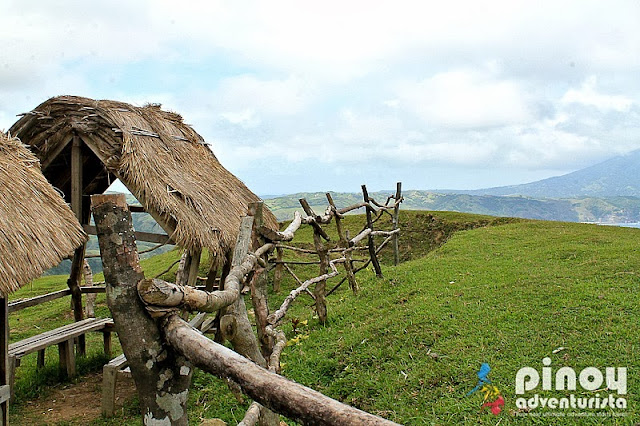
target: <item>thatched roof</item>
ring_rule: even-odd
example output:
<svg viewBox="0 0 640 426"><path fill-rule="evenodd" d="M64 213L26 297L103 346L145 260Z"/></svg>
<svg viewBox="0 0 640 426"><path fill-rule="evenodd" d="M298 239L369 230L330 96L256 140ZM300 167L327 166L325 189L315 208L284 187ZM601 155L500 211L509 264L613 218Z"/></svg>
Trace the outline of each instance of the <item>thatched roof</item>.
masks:
<svg viewBox="0 0 640 426"><path fill-rule="evenodd" d="M120 102L68 96L63 96L50 99L25 115L11 127L10 132L31 147L43 164L43 172L52 184L69 194L69 141L77 134L86 144L84 170L84 195L103 192L115 177L119 178L146 209L172 237L177 244L190 249L208 247L215 255L233 247L242 216L246 215L248 203L260 200L241 181L222 166L202 137L186 124L178 114L161 110L160 105L134 106ZM277 222L272 213L265 211L265 221L268 226L277 227ZM83 201L88 204L88 196Z"/></svg>
<svg viewBox="0 0 640 426"><path fill-rule="evenodd" d="M39 162L29 150L16 139L10 138L0 131L0 292L5 296L42 274L47 269L59 263L62 259L71 255L75 249L85 241L86 237L74 214L59 194L47 181L41 172Z"/></svg>

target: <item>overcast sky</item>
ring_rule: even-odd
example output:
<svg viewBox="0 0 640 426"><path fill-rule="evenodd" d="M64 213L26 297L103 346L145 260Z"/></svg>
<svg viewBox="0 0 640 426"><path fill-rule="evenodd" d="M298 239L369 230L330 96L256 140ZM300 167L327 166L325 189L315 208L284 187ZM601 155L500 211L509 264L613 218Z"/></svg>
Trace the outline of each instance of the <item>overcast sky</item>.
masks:
<svg viewBox="0 0 640 426"><path fill-rule="evenodd" d="M50 97L65 94L124 101L139 105L152 101L179 113L211 144L220 161L258 194L278 194L316 190L357 191L363 182L373 189L392 189L398 180L408 189L468 189L521 183L564 173L640 148L640 1L516 1L300 1L90 1L0 1L0 129L9 129L17 114L28 111Z"/></svg>

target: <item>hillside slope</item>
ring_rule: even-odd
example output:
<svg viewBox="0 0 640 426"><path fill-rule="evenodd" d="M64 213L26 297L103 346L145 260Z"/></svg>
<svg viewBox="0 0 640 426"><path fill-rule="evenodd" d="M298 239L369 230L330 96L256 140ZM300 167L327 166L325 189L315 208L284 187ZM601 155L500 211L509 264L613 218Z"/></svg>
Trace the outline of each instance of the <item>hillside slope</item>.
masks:
<svg viewBox="0 0 640 426"><path fill-rule="evenodd" d="M456 233L445 245L424 257L384 271L385 279L378 280L371 274L360 282L361 293L355 297L346 290L329 298L329 326L321 327L313 322L301 333L309 338L296 340L286 351L284 374L333 397L407 425L438 424L602 424L603 418L580 418L574 421L560 417L535 418L515 407L514 377L519 368L529 366L541 371L543 357L551 357L553 369L568 365L579 371L589 366L606 367L637 366L640 362L640 354L635 346L640 337L637 326L640 307L637 285L640 269L639 230L593 225L526 221ZM465 396L477 383L476 373L482 362L490 363L492 370L489 377L505 398L505 410L496 417L481 408L482 395ZM640 407L630 402L623 423L638 418ZM640 391L640 382L630 379L628 393L631 402ZM542 396L563 397L567 391L541 392ZM611 415L611 410L604 410L603 415Z"/></svg>

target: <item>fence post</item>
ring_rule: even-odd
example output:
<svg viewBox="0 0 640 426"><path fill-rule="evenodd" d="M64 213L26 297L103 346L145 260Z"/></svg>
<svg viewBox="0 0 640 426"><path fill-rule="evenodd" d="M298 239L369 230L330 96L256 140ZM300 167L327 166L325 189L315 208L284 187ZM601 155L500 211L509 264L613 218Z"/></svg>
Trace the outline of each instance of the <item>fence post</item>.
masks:
<svg viewBox="0 0 640 426"><path fill-rule="evenodd" d="M393 230L398 229L398 224L399 208L402 197L402 182L397 182L395 197L395 204L392 218ZM394 265L399 265L399 237L398 233L395 233L393 239L394 261Z"/></svg>
<svg viewBox="0 0 640 426"><path fill-rule="evenodd" d="M377 277L382 278L383 276L381 270L380 265L377 258L375 244L373 235L369 234L368 241L368 249L375 272ZM361 185L363 196L363 201L369 205L365 206L367 223L367 227L373 231L373 226L371 212L371 208L369 204L370 200L366 185Z"/></svg>
<svg viewBox="0 0 640 426"><path fill-rule="evenodd" d="M314 230L313 237L315 247L319 257L320 263L319 267L320 271L320 275L326 274L328 270L328 251L321 238L321 229L319 224L312 221ZM323 280L315 284L314 293L316 305L316 309L320 323L325 324L327 319L326 294L326 280ZM299 201L303 209L308 216L314 217L316 216L305 199L303 198L298 200Z"/></svg>
<svg viewBox="0 0 640 426"><path fill-rule="evenodd" d="M349 244L348 239L345 234L345 231L342 226L341 218L336 209L334 201L330 193L326 193L327 200L333 210L336 224L337 231L339 238L339 245L345 249L349 249ZM350 286L354 294L357 294L358 290L358 285L353 272L352 256L350 251L345 251L345 258L346 260L344 264L347 277Z"/></svg>

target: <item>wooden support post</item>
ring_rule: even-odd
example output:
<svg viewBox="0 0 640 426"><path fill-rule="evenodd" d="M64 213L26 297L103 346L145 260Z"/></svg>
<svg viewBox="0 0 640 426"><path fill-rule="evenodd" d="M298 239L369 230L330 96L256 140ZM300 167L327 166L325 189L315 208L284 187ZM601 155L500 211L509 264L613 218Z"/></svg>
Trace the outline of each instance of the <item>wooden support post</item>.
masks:
<svg viewBox="0 0 640 426"><path fill-rule="evenodd" d="M273 292L280 292L281 283L283 272L283 264L282 262L284 253L282 247L276 247L276 264L274 273Z"/></svg>
<svg viewBox="0 0 640 426"><path fill-rule="evenodd" d="M398 219L399 217L399 208L402 197L402 182L397 182L395 197L395 205L392 218L393 230L398 229L399 225ZM399 265L399 233L395 233L393 237L394 264L395 265Z"/></svg>
<svg viewBox="0 0 640 426"><path fill-rule="evenodd" d="M214 290L218 271L217 259L213 261L208 273L207 278L205 285L205 289L208 293Z"/></svg>
<svg viewBox="0 0 640 426"><path fill-rule="evenodd" d="M326 274L328 270L328 251L321 238L323 233L326 235L318 223L312 222L314 231L313 236L314 244L320 261L319 270L319 275L321 276ZM326 280L320 280L315 286L313 293L315 297L315 305L319 320L321 324L325 324L327 320L326 293ZM299 201L307 216L316 216L304 198L300 199Z"/></svg>
<svg viewBox="0 0 640 426"><path fill-rule="evenodd" d="M95 303L97 295L96 293L89 293L86 297L85 313L86 317L91 318L95 318ZM93 276L92 271L87 259L85 258L83 262L83 267L82 267L85 286L89 287L93 287Z"/></svg>
<svg viewBox="0 0 640 426"><path fill-rule="evenodd" d="M376 275L378 278L382 278L382 274L381 270L380 265L377 258L373 235L369 234L368 239L368 248L372 264L373 264ZM373 227L371 211L370 207L366 206L365 209L366 211L367 227L373 231ZM363 195L363 199L366 204L370 201L366 185L361 185Z"/></svg>
<svg viewBox="0 0 640 426"><path fill-rule="evenodd" d="M240 295L233 304L223 309L223 315L220 320L220 329L223 337L230 341L235 351L241 355L251 360L262 367L267 368L267 361L263 355L259 344L249 320L245 303L244 298ZM251 245L254 216L247 216L243 218L236 242L231 263L231 269L242 264ZM262 411L262 423L271 426L278 426L278 416L268 410Z"/></svg>
<svg viewBox="0 0 640 426"><path fill-rule="evenodd" d="M9 400L12 392L11 385L11 375L8 351L9 332L8 313L8 299L6 296L0 295L0 321L2 330L0 330L0 390L9 388L9 395L6 395L7 392L0 392L0 425L4 426L8 424Z"/></svg>
<svg viewBox="0 0 640 426"><path fill-rule="evenodd" d="M202 250L200 249L196 249L191 251L190 252L190 256L191 260L189 265L188 274L186 282L187 285L192 287L196 285L201 258Z"/></svg>
<svg viewBox="0 0 640 426"><path fill-rule="evenodd" d="M326 193L326 195L328 202L333 209L335 217L336 228L339 236L339 246L343 248L349 248L349 242L346 236L345 230L343 228L340 215L337 211L334 201L330 193ZM345 270L350 287L355 295L358 291L358 285L353 272L352 256L350 251L346 251L344 255L346 260L344 263Z"/></svg>
<svg viewBox="0 0 640 426"><path fill-rule="evenodd" d="M174 426L184 426L188 424L186 404L193 368L191 364L167 345L157 324L149 315L138 294L137 285L144 275L139 263L131 217L124 194L92 195L92 207L104 269L106 285L106 298L124 354L129 363L140 401L141 416L145 418L145 424L170 424Z"/></svg>
<svg viewBox="0 0 640 426"><path fill-rule="evenodd" d="M176 276L175 280L176 284L182 286L186 285L188 278L188 273L190 268L191 258L191 254L189 250L185 249L181 257L177 272L176 271Z"/></svg>
<svg viewBox="0 0 640 426"><path fill-rule="evenodd" d="M268 323L267 319L269 315L268 299L267 276L266 271L261 268L256 270L251 281L251 294L254 311L256 318L256 326L262 353L265 358L269 357L273 350L274 340L266 331L266 327ZM264 206L264 202L253 202L249 204L249 214L254 216L254 221L252 231L252 241L255 248L262 246L265 242L258 231L264 224L263 210Z"/></svg>
<svg viewBox="0 0 640 426"><path fill-rule="evenodd" d="M110 329L103 331L103 347L105 355L109 358L111 358L112 346L112 336L111 329Z"/></svg>
<svg viewBox="0 0 640 426"><path fill-rule="evenodd" d="M37 360L37 368L39 369L44 367L45 365L45 350L47 349L42 349L38 351Z"/></svg>
<svg viewBox="0 0 640 426"><path fill-rule="evenodd" d="M82 201L83 188L82 184L83 180L83 164L82 141L77 135L73 137L71 152L71 207L81 225L83 220ZM82 293L80 289L80 285L81 273L84 259L86 244L83 244L81 247L75 250L69 278L67 283L72 293L72 303L74 314L74 319L76 322L84 319L84 314L82 304ZM78 338L78 355L85 355L86 351L85 336L83 335Z"/></svg>
<svg viewBox="0 0 640 426"><path fill-rule="evenodd" d="M65 341L58 344L59 351L59 355L60 369L65 372L68 378L74 377L76 373L76 364L74 348L74 339L69 339Z"/></svg>

